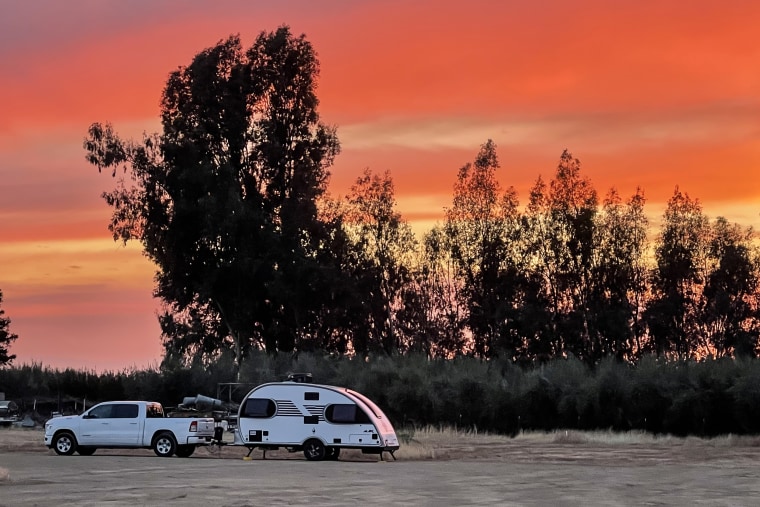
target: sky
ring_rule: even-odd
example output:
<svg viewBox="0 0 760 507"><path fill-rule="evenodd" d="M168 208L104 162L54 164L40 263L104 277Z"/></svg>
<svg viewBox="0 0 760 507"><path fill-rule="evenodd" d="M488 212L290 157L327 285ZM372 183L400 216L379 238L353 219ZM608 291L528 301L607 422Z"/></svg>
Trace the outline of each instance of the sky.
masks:
<svg viewBox="0 0 760 507"><path fill-rule="evenodd" d="M421 233L439 221L450 201L458 168L474 159L482 143L494 139L501 166L496 175L504 188L514 185L523 204L537 178L551 179L563 149L570 149L601 196L614 186L625 200L641 186L647 199L646 209L655 222L676 187L701 201L706 214L757 228L760 221L760 44L757 38L760 1L541 0L432 0L214 1L0 0L0 288L11 331L20 337L10 347L18 365L35 363L50 367L110 371L158 366L162 355L156 301L152 297L154 268L136 244L114 243L107 228L111 212L99 195L113 186L113 179L85 162L82 141L91 122L110 122L124 138L159 131L159 97L169 73L230 34L238 34L247 48L259 33L286 24L313 43L321 64L318 91L322 122L336 126L343 150L331 169L330 194L343 196L366 167L377 173L391 171L399 212Z"/></svg>

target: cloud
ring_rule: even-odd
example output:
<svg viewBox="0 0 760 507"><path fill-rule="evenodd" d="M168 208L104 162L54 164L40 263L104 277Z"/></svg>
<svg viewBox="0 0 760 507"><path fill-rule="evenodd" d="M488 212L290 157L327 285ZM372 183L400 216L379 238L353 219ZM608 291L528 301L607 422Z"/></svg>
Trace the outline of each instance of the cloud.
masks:
<svg viewBox="0 0 760 507"><path fill-rule="evenodd" d="M494 139L501 147L522 146L578 146L596 151L613 151L664 143L687 144L719 144L760 137L760 103L747 106L734 106L707 108L700 110L664 111L658 114L642 114L632 111L623 111L619 113L562 115L536 118L505 118L501 119L469 117L416 117L381 119L376 121L345 125L339 128L339 135L344 146L351 149L365 150L391 147L410 148L422 150L455 149L471 149L481 144L487 139Z"/></svg>

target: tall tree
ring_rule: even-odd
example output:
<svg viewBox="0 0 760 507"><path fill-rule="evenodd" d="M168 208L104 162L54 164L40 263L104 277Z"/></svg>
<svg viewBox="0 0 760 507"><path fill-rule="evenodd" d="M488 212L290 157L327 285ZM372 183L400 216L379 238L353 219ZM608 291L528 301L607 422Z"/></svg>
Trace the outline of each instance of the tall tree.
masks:
<svg viewBox="0 0 760 507"><path fill-rule="evenodd" d="M417 247L416 240L410 226L396 209L395 191L390 172L386 171L382 176L365 169L364 173L357 179L348 196L348 216L345 224L356 249L358 261L354 267L354 273L364 290L364 301L367 312L366 329L367 344L356 338L355 345L356 352L365 354L371 350L381 350L387 354L403 351L408 345L398 325L398 312L403 306L403 290L410 279L410 267Z"/></svg>
<svg viewBox="0 0 760 507"><path fill-rule="evenodd" d="M644 212L645 199L640 188L624 206L616 190L612 189L605 198L602 210L595 225L594 251L589 306L591 318L591 338L594 343L595 359L610 355L622 360L632 361L641 353L642 345L640 340L642 333L641 317L646 289L646 254L648 221Z"/></svg>
<svg viewBox="0 0 760 507"><path fill-rule="evenodd" d="M466 320L466 309L464 299L461 295L462 281L458 276L448 239L442 227L436 226L424 236L411 275L411 279L404 289L403 300L404 304L400 312L399 322L408 340L408 350L422 352L429 357L449 358L466 353L467 349L465 336Z"/></svg>
<svg viewBox="0 0 760 507"><path fill-rule="evenodd" d="M238 362L251 346L263 346L270 352L291 351L312 333L309 316L320 311L327 271L333 269L329 253L323 247L329 232L318 218L317 201L325 190L331 164L339 146L334 130L320 123L315 90L319 67L315 52L304 36L294 37L287 26L272 32L262 32L245 53L237 35L197 54L190 65L175 70L168 79L161 103L162 133L144 138L141 144L122 141L109 125L93 124L84 145L88 160L100 169L123 167L129 178L118 180L116 189L103 195L114 211L110 227L115 239L142 241L147 256L157 265L155 294L168 305L162 320L166 349L188 354L198 349L210 354L232 346ZM222 322L220 335L202 345L187 331L188 314L197 322Z"/></svg>
<svg viewBox="0 0 760 507"><path fill-rule="evenodd" d="M696 350L700 334L697 328L698 309L706 272L709 223L698 200L691 198L677 187L669 200L663 216L663 224L655 248L656 267L652 277L652 298L647 305L646 318L652 347L658 356L675 357L681 359L687 358Z"/></svg>
<svg viewBox="0 0 760 507"><path fill-rule="evenodd" d="M10 365L16 357L16 355L9 354L9 347L18 337L17 335L10 332L10 324L11 322L9 318L5 317L5 313L2 307L3 295L0 289L0 366Z"/></svg>
<svg viewBox="0 0 760 507"><path fill-rule="evenodd" d="M481 148L474 162L460 168L455 185L452 207L446 210L445 229L451 254L462 282L462 294L466 300L468 315L467 322L473 338L473 352L480 357L490 357L498 354L498 349L513 344L500 342L500 338L513 335L508 329L515 324L510 311L515 307L514 284L504 278L516 274L514 267L516 257L511 249L513 237L519 229L519 218L517 194L512 186L502 194L495 173L499 166L495 143L489 139Z"/></svg>
<svg viewBox="0 0 760 507"><path fill-rule="evenodd" d="M591 294L594 244L595 217L598 211L598 201L597 194L589 179L581 175L581 162L565 149L560 158L554 177L551 181L547 192L546 186L540 178L532 190L526 214L526 227L528 231L531 262L545 286L544 292L550 306L550 333L544 336L543 354L555 356L567 353L572 353L592 363L597 356L590 329L589 299Z"/></svg>
<svg viewBox="0 0 760 507"><path fill-rule="evenodd" d="M700 320L706 337L708 354L715 357L736 356L755 356L760 332L760 324L758 311L759 303L758 254L757 249L753 244L753 229L742 230L738 224L730 224L724 217L718 217L711 228L708 253L710 262L707 278L703 292L701 316Z"/></svg>

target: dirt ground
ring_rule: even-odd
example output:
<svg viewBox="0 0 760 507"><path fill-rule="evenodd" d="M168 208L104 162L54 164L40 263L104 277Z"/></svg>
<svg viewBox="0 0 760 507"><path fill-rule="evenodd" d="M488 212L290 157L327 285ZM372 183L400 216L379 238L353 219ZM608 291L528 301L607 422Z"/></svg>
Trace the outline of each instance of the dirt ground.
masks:
<svg viewBox="0 0 760 507"><path fill-rule="evenodd" d="M243 459L248 450L239 447L201 448L190 458L158 458L149 450L98 450L94 456L59 457L42 445L42 430L0 429L0 506L63 505L207 505L220 506L307 505L517 505L535 506L558 505L669 505L747 506L760 504L760 449L757 439L724 438L712 440L639 437L589 436L582 434L521 435L513 439L491 436L433 432L405 436L406 443L396 454L398 461L379 461L377 457L345 452L337 462L307 462L300 453L269 452L265 461L257 450L249 461Z"/></svg>

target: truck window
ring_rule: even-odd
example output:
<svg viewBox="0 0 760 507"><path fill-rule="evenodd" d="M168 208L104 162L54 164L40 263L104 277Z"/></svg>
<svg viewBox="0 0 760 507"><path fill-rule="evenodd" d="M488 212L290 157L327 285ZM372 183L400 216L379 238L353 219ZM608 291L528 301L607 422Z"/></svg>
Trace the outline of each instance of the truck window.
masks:
<svg viewBox="0 0 760 507"><path fill-rule="evenodd" d="M111 418L137 418L139 412L137 404L117 404L113 406L112 414Z"/></svg>
<svg viewBox="0 0 760 507"><path fill-rule="evenodd" d="M354 404L334 404L328 406L325 412L325 416L326 420L332 423L345 424L370 423L370 419L367 415L361 408Z"/></svg>
<svg viewBox="0 0 760 507"><path fill-rule="evenodd" d="M260 418L268 418L274 416L276 409L276 405L274 401L270 399L256 398L247 399L241 412L243 417Z"/></svg>
<svg viewBox="0 0 760 507"><path fill-rule="evenodd" d="M100 405L95 407L89 411L88 415L92 418L104 419L108 418L112 418L112 413L113 405L109 404L104 405Z"/></svg>
<svg viewBox="0 0 760 507"><path fill-rule="evenodd" d="M150 404L146 406L146 418L163 418L164 416L161 404Z"/></svg>

